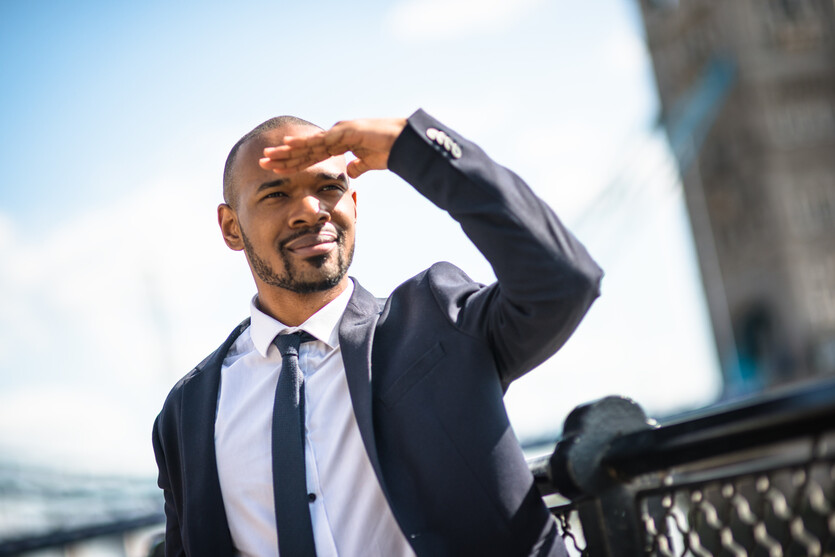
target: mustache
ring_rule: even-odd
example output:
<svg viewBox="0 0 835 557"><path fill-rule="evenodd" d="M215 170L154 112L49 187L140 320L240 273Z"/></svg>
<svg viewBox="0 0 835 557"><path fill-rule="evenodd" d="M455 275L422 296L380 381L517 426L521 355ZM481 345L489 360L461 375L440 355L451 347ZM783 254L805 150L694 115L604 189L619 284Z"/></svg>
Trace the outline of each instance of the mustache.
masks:
<svg viewBox="0 0 835 557"><path fill-rule="evenodd" d="M324 228L325 224L318 225L297 230L279 242L279 249L284 250L289 243L301 237L311 235L319 235ZM330 223L333 230L336 234L336 242L340 245L343 241L344 233L342 229L332 223Z"/></svg>

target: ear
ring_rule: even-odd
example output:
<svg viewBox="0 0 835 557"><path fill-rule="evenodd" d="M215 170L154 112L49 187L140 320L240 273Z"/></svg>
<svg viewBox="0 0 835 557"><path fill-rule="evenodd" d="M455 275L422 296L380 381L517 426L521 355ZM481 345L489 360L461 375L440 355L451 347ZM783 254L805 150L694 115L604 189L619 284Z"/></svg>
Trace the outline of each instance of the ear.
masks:
<svg viewBox="0 0 835 557"><path fill-rule="evenodd" d="M354 204L354 213L355 213L354 217L354 221L356 224L357 218L357 193L355 189L351 189L351 196L353 200Z"/></svg>
<svg viewBox="0 0 835 557"><path fill-rule="evenodd" d="M243 241L236 212L228 205L224 203L218 206L218 222L225 242L229 248L236 251L240 251L244 249Z"/></svg>

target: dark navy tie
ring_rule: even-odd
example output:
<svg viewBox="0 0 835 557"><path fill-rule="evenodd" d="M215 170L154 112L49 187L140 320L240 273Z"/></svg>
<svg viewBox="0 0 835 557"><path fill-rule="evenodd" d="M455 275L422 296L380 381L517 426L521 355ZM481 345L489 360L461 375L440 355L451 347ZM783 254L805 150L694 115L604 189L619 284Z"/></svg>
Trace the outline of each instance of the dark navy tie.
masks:
<svg viewBox="0 0 835 557"><path fill-rule="evenodd" d="M298 362L299 345L314 338L303 331L291 334L278 335L273 342L282 355L282 366L275 393L272 429L273 484L279 552L280 557L293 557L316 556L306 483L304 448L304 411L303 378Z"/></svg>

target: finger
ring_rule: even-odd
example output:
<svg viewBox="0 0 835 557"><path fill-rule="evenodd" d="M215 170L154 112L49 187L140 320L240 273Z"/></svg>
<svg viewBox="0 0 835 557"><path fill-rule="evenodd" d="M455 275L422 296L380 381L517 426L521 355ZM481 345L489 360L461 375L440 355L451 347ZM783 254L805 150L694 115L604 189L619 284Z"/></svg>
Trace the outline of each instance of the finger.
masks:
<svg viewBox="0 0 835 557"><path fill-rule="evenodd" d="M319 161L313 160L307 160L301 161L297 166L296 164L288 166L269 166L263 167L266 169L278 174L290 174L299 172L310 166L315 164Z"/></svg>
<svg viewBox="0 0 835 557"><path fill-rule="evenodd" d="M285 146L289 146L295 148L313 146L325 144L325 132L320 132L316 134L308 136L285 136L282 142Z"/></svg>
<svg viewBox="0 0 835 557"><path fill-rule="evenodd" d="M273 158L288 158L297 152L308 150L323 149L325 145L325 141L323 135L324 132L320 132L314 135L296 136L283 136L281 145L278 145L264 148L264 155Z"/></svg>
<svg viewBox="0 0 835 557"><path fill-rule="evenodd" d="M267 169L284 168L288 168L295 167L307 160L310 156L308 155L301 157L297 156L292 158L278 160L268 157L263 157L259 159L259 165L263 168Z"/></svg>
<svg viewBox="0 0 835 557"><path fill-rule="evenodd" d="M326 131L321 131L311 135L295 136L284 136L282 143L292 148L318 147L323 145L332 146L339 144L345 143L346 130L344 128L344 123L340 122L332 128ZM346 145L346 150L350 149Z"/></svg>
<svg viewBox="0 0 835 557"><path fill-rule="evenodd" d="M274 161L264 158L259 161L259 165L264 169L282 173L296 172L315 164L320 161L320 159L314 158L294 159L290 161Z"/></svg>
<svg viewBox="0 0 835 557"><path fill-rule="evenodd" d="M338 124L320 136L315 138L314 142L305 142L306 145L316 148L324 147L331 156L335 156L343 154L354 149L356 146L346 139L348 139L348 135L344 129L341 129L343 122Z"/></svg>
<svg viewBox="0 0 835 557"><path fill-rule="evenodd" d="M284 160L274 160L267 157L259 159L259 165L266 170L271 170L278 173L290 173L299 171L329 158L327 154L320 156L309 156Z"/></svg>
<svg viewBox="0 0 835 557"><path fill-rule="evenodd" d="M285 145L264 148L263 153L265 157L274 160L286 160L298 155L298 152Z"/></svg>
<svg viewBox="0 0 835 557"><path fill-rule="evenodd" d="M263 149L264 156L276 160L281 160L301 157L311 152L326 152L326 147L323 145L307 146L295 146L283 145L272 147L267 147Z"/></svg>
<svg viewBox="0 0 835 557"><path fill-rule="evenodd" d="M349 133L348 122L339 122L322 136L324 143L330 146L341 144L345 144L347 149L350 149L351 145L347 138L350 134Z"/></svg>
<svg viewBox="0 0 835 557"><path fill-rule="evenodd" d="M360 176L366 172L372 169L363 159L354 159L348 163L347 168L347 173L350 178L354 179Z"/></svg>
<svg viewBox="0 0 835 557"><path fill-rule="evenodd" d="M349 146L343 143L328 145L325 148L327 153L331 156L335 156L342 155L352 150Z"/></svg>
<svg viewBox="0 0 835 557"><path fill-rule="evenodd" d="M323 143L315 143L317 144L300 146L290 145L285 145L265 148L263 151L265 157L277 161L299 159L303 159L311 157L321 157L323 160L330 157L343 154L349 150L347 146L341 144L337 145L327 145Z"/></svg>
<svg viewBox="0 0 835 557"><path fill-rule="evenodd" d="M327 149L323 144L315 147L294 148L286 146L270 147L263 149L264 157L274 161L292 161L296 159L304 159L312 157L317 157L328 158L330 155Z"/></svg>

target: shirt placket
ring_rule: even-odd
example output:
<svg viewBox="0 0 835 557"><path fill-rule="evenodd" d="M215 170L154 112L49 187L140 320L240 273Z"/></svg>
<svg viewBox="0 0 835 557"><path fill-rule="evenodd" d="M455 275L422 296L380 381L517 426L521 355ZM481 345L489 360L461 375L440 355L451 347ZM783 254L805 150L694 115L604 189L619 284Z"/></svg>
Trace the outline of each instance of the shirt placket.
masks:
<svg viewBox="0 0 835 557"><path fill-rule="evenodd" d="M305 460L306 482L308 493L311 516L314 529L314 535L317 553L318 557L332 556L336 557L337 553L333 531L328 518L321 489L321 485L315 447L311 440L311 431L315 426L316 420L312 419L311 414L307 409L317 407L314 400L315 394L305 387L305 414L304 418L305 438ZM317 343L312 342L303 344L300 350L300 365L306 381L312 366L310 355Z"/></svg>

